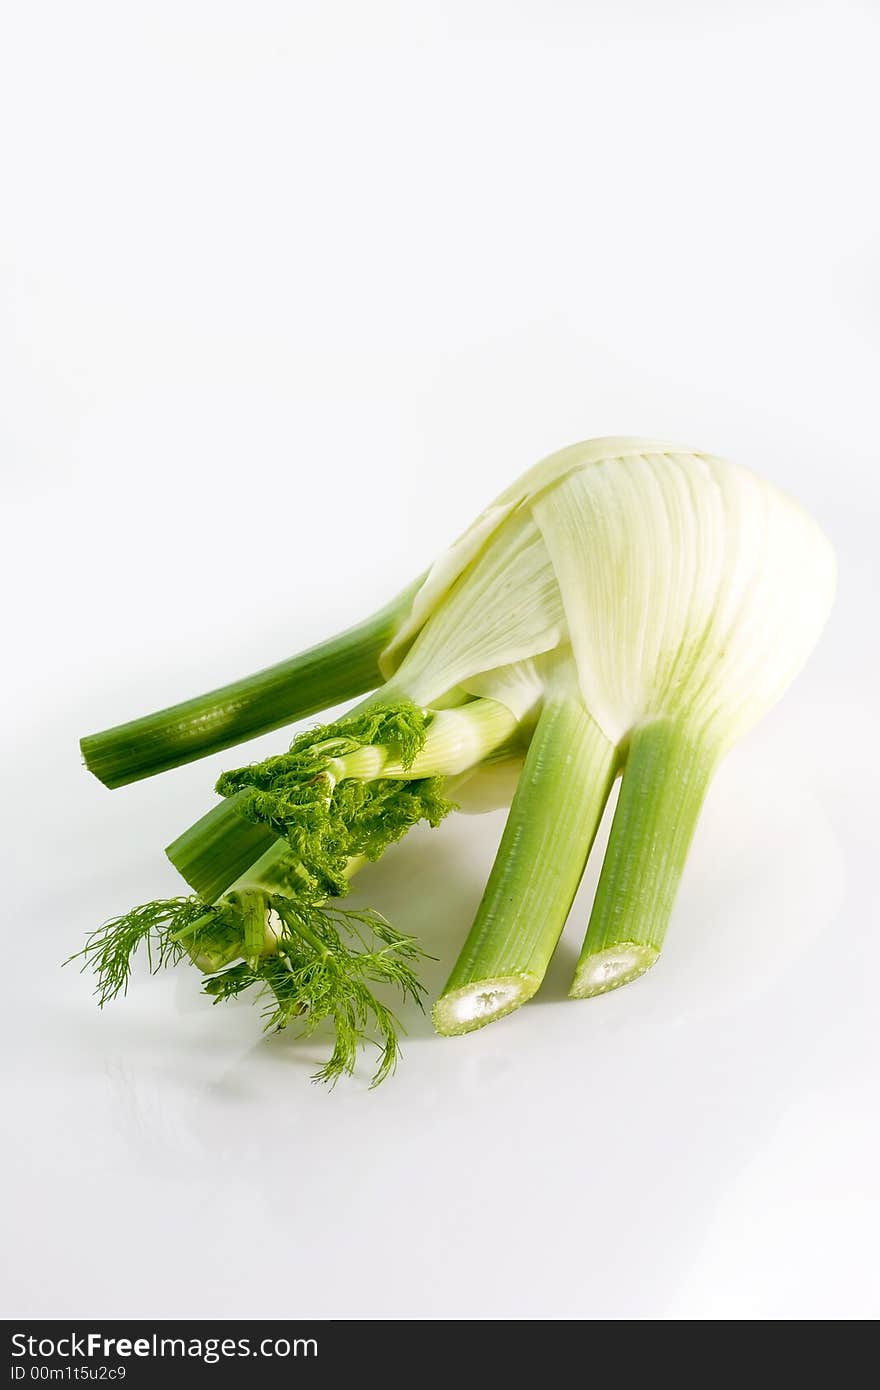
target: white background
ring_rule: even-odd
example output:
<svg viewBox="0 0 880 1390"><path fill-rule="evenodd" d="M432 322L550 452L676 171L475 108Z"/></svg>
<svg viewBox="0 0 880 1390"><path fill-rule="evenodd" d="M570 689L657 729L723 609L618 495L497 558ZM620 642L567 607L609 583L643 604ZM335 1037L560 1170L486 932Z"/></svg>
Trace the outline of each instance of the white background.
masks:
<svg viewBox="0 0 880 1390"><path fill-rule="evenodd" d="M870 1317L880 1312L878 1183L877 680L878 371L880 362L877 160L880 17L873 3L564 3L560 1L53 4L25 0L5 6L0 37L0 465L3 471L3 1061L4 1314L17 1315L460 1317L623 1319ZM322 1049L285 1037L262 1041L253 1008L211 1009L191 973L135 981L128 999L98 1015L87 979L58 966L93 925L136 902L177 890L161 847L209 804L211 783L237 752L110 794L80 768L76 737L256 669L368 613L416 574L501 487L541 455L576 439L610 432L666 436L741 460L796 494L819 518L840 551L840 599L821 647L787 699L724 764L701 823L662 964L639 984L588 1004L564 1001L595 867L541 996L511 1019L464 1039L439 1040L414 1016L398 1077L371 1095L363 1077L330 1093L307 1082ZM439 988L473 914L503 821L498 814L415 835L363 879L363 894L440 956L427 981Z"/></svg>

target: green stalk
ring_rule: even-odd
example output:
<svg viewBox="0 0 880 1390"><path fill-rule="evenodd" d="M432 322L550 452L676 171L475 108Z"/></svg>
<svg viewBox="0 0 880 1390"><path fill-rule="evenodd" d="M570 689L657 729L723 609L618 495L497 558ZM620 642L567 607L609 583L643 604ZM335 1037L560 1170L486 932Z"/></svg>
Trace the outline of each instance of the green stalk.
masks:
<svg viewBox="0 0 880 1390"><path fill-rule="evenodd" d="M285 840L278 839L268 826L254 824L238 814L235 795L220 803L166 847L168 858L198 895L211 904L233 887L259 886L280 894L295 893L296 863ZM515 734L516 720L506 706L488 699L477 699L456 708L440 711L431 719L424 747L407 769L384 748L370 745L329 763L336 781L353 776L367 782L382 777L402 780L455 774L480 761Z"/></svg>
<svg viewBox="0 0 880 1390"><path fill-rule="evenodd" d="M251 969L256 969L266 946L266 911L267 907L265 895L258 891L248 891L236 895L236 900L242 911L244 930L244 959Z"/></svg>
<svg viewBox="0 0 880 1390"><path fill-rule="evenodd" d="M625 984L649 970L659 956L700 810L718 759L717 753L677 722L660 721L640 727L631 738L620 794L589 925L570 993L573 998L592 997Z"/></svg>
<svg viewBox="0 0 880 1390"><path fill-rule="evenodd" d="M541 983L570 911L614 778L617 752L576 699L550 697L544 707L529 748L495 862L470 934L432 1015L438 1032L446 1035L465 1034L513 1011L533 995Z"/></svg>
<svg viewBox="0 0 880 1390"><path fill-rule="evenodd" d="M229 894L258 888L265 892L293 898L302 887L304 872L301 864L292 851L289 842L277 837L259 858L245 868L229 887Z"/></svg>
<svg viewBox="0 0 880 1390"><path fill-rule="evenodd" d="M87 768L111 789L160 773L229 747L358 696L381 681L377 660L410 607L420 579L381 611L360 624L288 660L203 695L149 715L83 738L80 746Z"/></svg>
<svg viewBox="0 0 880 1390"><path fill-rule="evenodd" d="M273 895L295 898L302 887L305 874L302 866L286 840L276 839L263 855L244 871L229 888L229 895L257 889ZM348 862L344 877L349 881L369 861L363 856L353 856Z"/></svg>
<svg viewBox="0 0 880 1390"><path fill-rule="evenodd" d="M207 944L197 939L187 950L194 965L205 974L212 974L223 969L241 957L242 945L242 936L237 926L230 923L224 926L215 927Z"/></svg>
<svg viewBox="0 0 880 1390"><path fill-rule="evenodd" d="M172 864L200 897L207 903L215 902L273 847L282 844L268 827L252 823L241 816L236 809L237 797L231 797L218 804L185 831L167 847L166 853Z"/></svg>
<svg viewBox="0 0 880 1390"><path fill-rule="evenodd" d="M505 704L486 698L475 698L464 704L433 713L427 728L424 746L409 763L403 763L382 745L366 745L352 752L329 760L328 770L336 782L350 777L366 782L382 778L404 780L457 775L480 762L515 735L517 719Z"/></svg>

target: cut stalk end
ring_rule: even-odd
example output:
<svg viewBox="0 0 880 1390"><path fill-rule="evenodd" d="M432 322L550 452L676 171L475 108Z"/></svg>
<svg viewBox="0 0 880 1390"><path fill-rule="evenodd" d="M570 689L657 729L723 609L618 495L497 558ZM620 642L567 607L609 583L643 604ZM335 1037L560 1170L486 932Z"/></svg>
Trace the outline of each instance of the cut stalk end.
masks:
<svg viewBox="0 0 880 1390"><path fill-rule="evenodd" d="M655 964L660 954L658 950L646 944L635 942L620 942L614 946L587 957L579 963L569 995L572 999L589 998L602 994L627 984L644 974Z"/></svg>
<svg viewBox="0 0 880 1390"><path fill-rule="evenodd" d="M529 748L493 868L472 927L433 1015L437 1032L448 1036L472 1031L514 1011L537 991L563 930L612 782L617 751L573 697L553 694L544 705Z"/></svg>
<svg viewBox="0 0 880 1390"><path fill-rule="evenodd" d="M586 936L570 992L571 998L586 998L613 990L641 976L656 962L664 940L696 823L717 759L717 749L676 721L658 720L635 729L627 754L622 784Z"/></svg>
<svg viewBox="0 0 880 1390"><path fill-rule="evenodd" d="M436 1031L443 1036L457 1036L476 1030L514 1011L534 995L541 981L539 975L521 974L482 979L453 990L439 998L433 1007L432 1016Z"/></svg>

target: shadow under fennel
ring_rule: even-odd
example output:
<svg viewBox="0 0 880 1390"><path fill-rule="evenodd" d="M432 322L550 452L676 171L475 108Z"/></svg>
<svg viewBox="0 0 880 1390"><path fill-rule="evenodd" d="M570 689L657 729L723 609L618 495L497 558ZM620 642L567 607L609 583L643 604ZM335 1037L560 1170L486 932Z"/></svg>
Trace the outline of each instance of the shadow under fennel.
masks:
<svg viewBox="0 0 880 1390"><path fill-rule="evenodd" d="M503 829L506 812L500 811L477 816L451 816L436 829L425 826L415 827L402 842L389 848L378 863L366 866L356 877L344 905L356 908L370 907L382 913L397 931L415 938L429 958L419 962L417 973L426 990L424 1013L409 1000L403 1006L394 994L377 988L377 993L394 1009L408 1037L434 1037L429 1007L440 992L473 922Z"/></svg>

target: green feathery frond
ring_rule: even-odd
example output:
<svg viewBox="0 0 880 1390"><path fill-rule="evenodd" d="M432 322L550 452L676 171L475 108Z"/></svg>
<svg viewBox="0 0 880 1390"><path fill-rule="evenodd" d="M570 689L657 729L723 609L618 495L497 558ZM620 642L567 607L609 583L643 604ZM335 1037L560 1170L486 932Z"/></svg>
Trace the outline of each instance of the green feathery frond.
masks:
<svg viewBox="0 0 880 1390"><path fill-rule="evenodd" d="M96 990L101 1006L127 990L134 956L143 945L151 972L179 963L187 954L204 972L213 972L203 988L216 1002L235 997L255 985L267 1003L264 1012L266 1029L280 1029L297 1020L304 1036L328 1019L336 1028L332 1054L314 1078L332 1083L354 1070L360 1046L375 1044L380 1054L372 1085L378 1084L394 1070L399 1053L400 1023L392 1011L374 994L372 985L392 986L421 1006L423 990L412 967L424 954L413 939L398 934L378 912L348 911L275 895L240 893L212 907L193 897L150 902L104 924L90 935L85 947L74 957L97 974Z"/></svg>
<svg viewBox="0 0 880 1390"><path fill-rule="evenodd" d="M380 777L367 782L351 776L335 782L331 763L366 747L384 748L406 768L423 748L430 716L410 703L379 707L296 737L289 752L222 775L216 786L220 795L236 797L236 811L246 820L269 827L278 837L287 840L304 871L301 895L312 903L347 894L349 886L345 868L355 856L375 862L389 845L400 840L412 826L424 819L435 828L454 805L442 795L443 779L438 777L407 780Z"/></svg>
<svg viewBox="0 0 880 1390"><path fill-rule="evenodd" d="M301 781L324 774L331 760L370 746L383 747L399 759L404 768L408 768L425 745L430 714L410 702L403 701L391 704L374 706L330 724L304 731L295 738L287 752L221 775L216 788L220 795L227 797L244 788L273 788L282 780Z"/></svg>
<svg viewBox="0 0 880 1390"><path fill-rule="evenodd" d="M351 779L331 788L315 782L279 786L273 790L255 790L241 794L236 809L245 819L268 825L278 837L286 839L304 872L302 894L313 900L343 896L350 890L346 870L350 859L361 856L375 862L389 845L400 840L412 826L424 819L435 828L453 806L442 794L442 779L435 778L406 782L386 778L367 783Z"/></svg>
<svg viewBox="0 0 880 1390"><path fill-rule="evenodd" d="M195 897L151 901L106 922L90 933L83 949L71 956L66 963L82 960L81 970L91 968L97 976L96 990L100 1007L127 991L133 959L142 945L145 949L150 973L176 963L188 952L197 947L207 949L217 945L216 936L218 930L225 935L228 927L228 910L224 907L211 907Z"/></svg>
<svg viewBox="0 0 880 1390"><path fill-rule="evenodd" d="M399 1019L375 995L370 985L393 985L421 1006L423 990L411 965L424 954L413 939L398 934L378 913L345 911L308 906L293 900L270 895L267 903L284 927L277 939L277 953L255 962L238 964L208 980L203 989L217 1002L237 996L255 985L269 1002L263 1012L267 1030L281 1029L296 1021L303 1036L311 1035L325 1020L331 1020L336 1033L330 1057L313 1078L333 1084L342 1076L353 1074L360 1046L374 1044L381 1055L371 1085L377 1085L394 1070L399 1054Z"/></svg>

